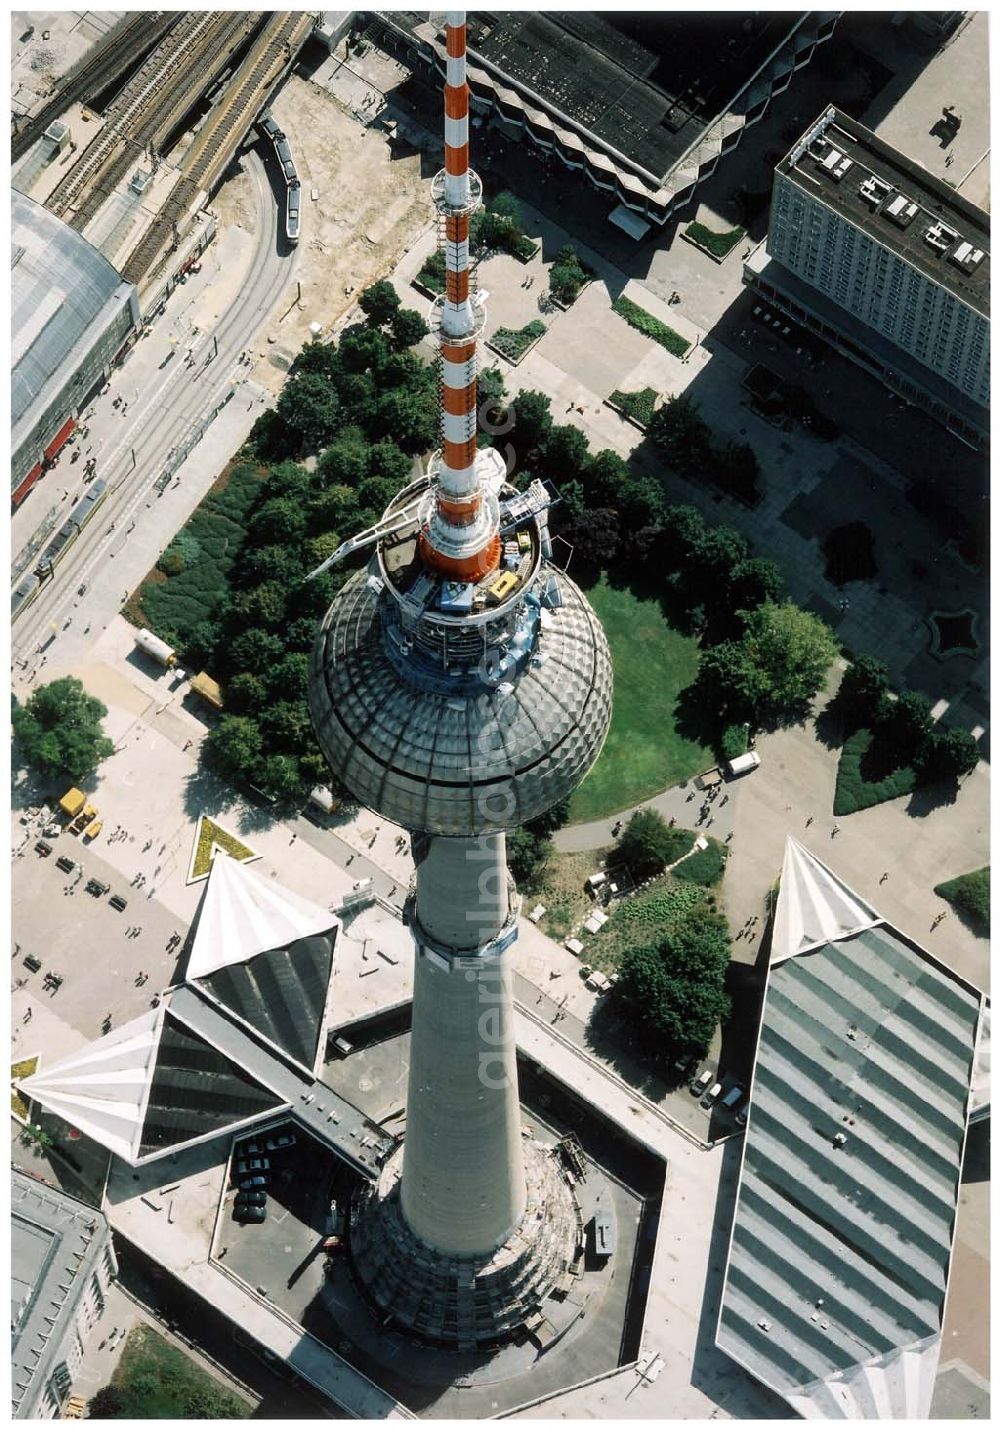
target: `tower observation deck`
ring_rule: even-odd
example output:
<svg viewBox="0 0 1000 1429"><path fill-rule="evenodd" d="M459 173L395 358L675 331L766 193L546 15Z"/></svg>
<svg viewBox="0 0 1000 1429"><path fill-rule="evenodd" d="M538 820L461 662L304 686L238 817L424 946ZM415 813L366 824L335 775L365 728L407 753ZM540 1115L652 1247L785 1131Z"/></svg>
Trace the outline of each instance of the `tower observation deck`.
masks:
<svg viewBox="0 0 1000 1429"><path fill-rule="evenodd" d="M569 795L597 759L610 723L613 674L601 625L576 585L552 564L546 517L551 493L540 480L522 493L509 484L498 452L476 447L476 345L486 315L470 284L469 219L480 201L481 184L469 168L464 11L446 13L445 169L432 183L446 242L446 291L431 316L440 347L442 445L422 477L399 494L376 527L344 545L324 566L360 548L369 550L368 564L339 591L319 630L310 669L309 702L317 739L335 775L361 803L411 831L417 869L415 891L407 906L416 952L406 1129L402 1151L385 1167L378 1187L355 1207L351 1229L351 1258L378 1310L417 1335L461 1349L488 1347L544 1317L545 1299L564 1285L583 1244L579 1211L556 1158L522 1135L513 1033L512 960L519 904L506 864L505 834Z"/></svg>

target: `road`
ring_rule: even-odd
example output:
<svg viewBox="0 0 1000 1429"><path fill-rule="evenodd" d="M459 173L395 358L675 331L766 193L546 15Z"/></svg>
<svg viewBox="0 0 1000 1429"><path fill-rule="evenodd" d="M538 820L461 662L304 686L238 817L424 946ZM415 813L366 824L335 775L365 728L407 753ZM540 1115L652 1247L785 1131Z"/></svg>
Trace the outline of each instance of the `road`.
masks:
<svg viewBox="0 0 1000 1429"><path fill-rule="evenodd" d="M38 647L56 630L60 665L88 654L87 630L104 626L122 605L122 582L132 587L147 568L131 570L126 550L131 531L142 524L147 534L156 521L157 501L153 488L172 456L248 374L238 360L273 313L294 272L295 250L287 252L279 238L279 211L261 158L251 150L244 159L252 182L256 242L246 276L214 328L192 337L190 358L170 355L181 346L164 319L147 342L155 342L167 352L151 383L141 395L128 362L114 374L108 391L92 403L91 425L115 425L118 433L98 451L98 475L108 482L109 495L33 603L14 626L12 656L24 680L41 665ZM126 417L119 425L110 414L116 396L127 401ZM171 517L169 526L157 532L162 550L180 523ZM111 555L123 555L112 579L105 579ZM13 543L18 550L28 537L24 530ZM89 588L82 598L76 592L85 581Z"/></svg>

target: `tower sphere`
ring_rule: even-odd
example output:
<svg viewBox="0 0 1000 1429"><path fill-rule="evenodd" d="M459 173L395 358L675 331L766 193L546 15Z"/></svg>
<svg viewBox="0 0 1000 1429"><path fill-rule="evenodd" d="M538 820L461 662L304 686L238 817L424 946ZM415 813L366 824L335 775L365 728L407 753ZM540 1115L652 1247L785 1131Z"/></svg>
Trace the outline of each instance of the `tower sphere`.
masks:
<svg viewBox="0 0 1000 1429"><path fill-rule="evenodd" d="M512 829L534 818L571 793L594 763L605 739L611 715L612 673L606 638L587 601L567 575L539 560L533 588L514 596L510 610L499 609L477 629L463 620L452 625L423 618L416 640L400 639L392 587L362 570L347 583L328 610L313 650L308 699L317 739L335 775L361 803L406 828L455 838ZM554 604L542 605L537 592L541 586Z"/></svg>

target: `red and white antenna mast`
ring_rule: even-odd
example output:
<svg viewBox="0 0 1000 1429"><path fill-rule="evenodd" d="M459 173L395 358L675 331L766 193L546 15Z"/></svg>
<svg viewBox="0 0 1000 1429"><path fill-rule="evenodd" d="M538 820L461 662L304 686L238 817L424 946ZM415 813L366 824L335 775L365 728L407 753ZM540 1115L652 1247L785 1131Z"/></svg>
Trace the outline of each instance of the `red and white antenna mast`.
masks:
<svg viewBox="0 0 1000 1429"><path fill-rule="evenodd" d="M482 184L469 165L469 91L466 74L466 12L450 11L445 16L447 66L444 96L445 170L435 178L431 191L445 230L446 291L431 315L440 346L441 383L439 397L444 447L431 460L433 500L423 512L420 547L425 563L455 581L479 581L499 564L501 549L496 495L486 481L485 464L477 455L477 339L485 323L484 305L471 292L469 237L470 217L481 204Z"/></svg>

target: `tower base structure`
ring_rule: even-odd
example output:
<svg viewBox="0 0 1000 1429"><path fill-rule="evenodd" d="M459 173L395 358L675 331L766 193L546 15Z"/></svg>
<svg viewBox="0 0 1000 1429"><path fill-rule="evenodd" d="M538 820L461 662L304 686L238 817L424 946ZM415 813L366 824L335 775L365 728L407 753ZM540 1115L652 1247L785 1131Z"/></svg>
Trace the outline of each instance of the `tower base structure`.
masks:
<svg viewBox="0 0 1000 1429"><path fill-rule="evenodd" d="M398 1152L384 1167L378 1183L365 1191L352 1216L350 1247L354 1271L370 1302L399 1328L422 1339L460 1351L484 1351L524 1333L535 1333L545 1342L549 1297L563 1298L583 1268L584 1230L580 1210L555 1148L546 1148L524 1137L524 1165L527 1201L524 1213L505 1241L489 1255L451 1254L437 1250L416 1236L403 1217L400 1194L403 1151Z"/></svg>

